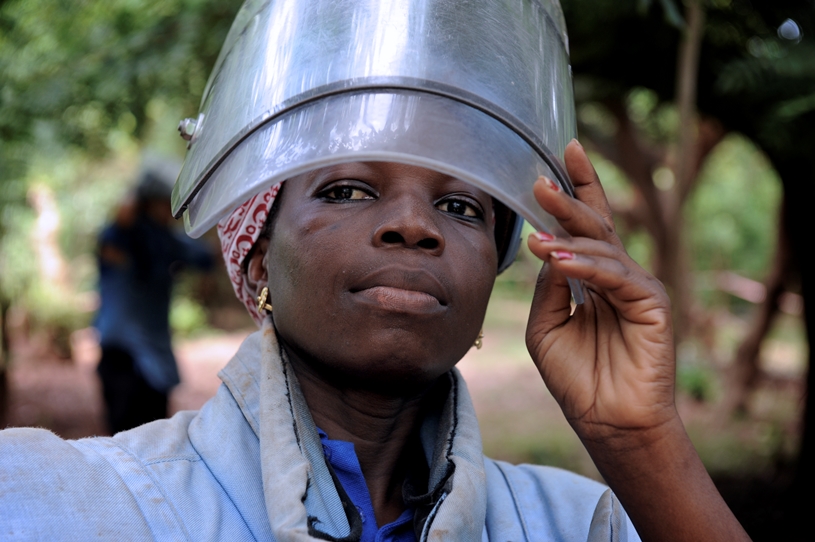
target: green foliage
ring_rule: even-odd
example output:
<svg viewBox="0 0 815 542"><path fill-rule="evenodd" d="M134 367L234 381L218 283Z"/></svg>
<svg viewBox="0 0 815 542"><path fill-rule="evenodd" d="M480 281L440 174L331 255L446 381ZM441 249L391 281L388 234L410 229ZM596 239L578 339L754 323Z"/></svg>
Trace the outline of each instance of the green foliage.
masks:
<svg viewBox="0 0 815 542"><path fill-rule="evenodd" d="M0 297L26 307L37 322L52 326L55 320L73 325L87 321L89 303L78 303L76 296L93 289L95 282L95 235L131 184L138 165L140 147L157 146L162 154L180 154L184 147L175 130L178 120L195 112L207 77L240 2L232 0L112 0L107 2L50 0L11 0L0 3L0 214ZM27 197L31 186L44 186L55 195L60 221L59 247L67 262L71 292L54 292L41 283L31 232L35 216Z"/></svg>
<svg viewBox="0 0 815 542"><path fill-rule="evenodd" d="M637 126L639 133L645 135L649 141L660 144L672 143L676 141L678 130L679 120L678 113L674 104L670 102L661 102L657 94L647 88L635 87L627 92L625 99L627 113L632 122Z"/></svg>
<svg viewBox="0 0 815 542"><path fill-rule="evenodd" d="M102 153L110 149L105 136L114 126L142 135L147 119L146 108L151 98L163 96L179 102L186 113L194 112L210 69L239 3L225 0L117 0L106 2L43 0L6 2L2 9L2 23L6 29L0 50L0 69L4 74L0 98L0 135L5 141L32 137L33 120L54 124L62 139L93 153Z"/></svg>
<svg viewBox="0 0 815 542"><path fill-rule="evenodd" d="M713 397L716 384L716 376L709 365L702 365L694 364L692 365L680 365L677 369L677 373L676 378L677 388L699 402L710 401Z"/></svg>
<svg viewBox="0 0 815 542"><path fill-rule="evenodd" d="M88 206L103 206L111 202L104 194L96 200L98 192L84 191L89 163L150 138L151 127L159 123L165 132L174 133L177 120L196 111L201 92L239 3L232 0L112 0L107 2L48 0L10 0L0 4L0 127L0 238L21 229L14 220L24 211L29 184L38 177L31 170L37 168L60 172L60 179L47 179L46 184L53 182L61 200L73 198L87 210ZM69 228L64 235L67 243L83 238ZM13 293L2 279L0 294L7 298ZM98 227L98 211L84 215ZM122 174L107 179L122 183ZM74 208L69 214L83 220ZM174 150L184 149L177 142ZM0 266L11 267L6 260Z"/></svg>
<svg viewBox="0 0 815 542"><path fill-rule="evenodd" d="M805 141L815 142L811 134L812 119L815 115L815 45L805 42L794 44L776 37L761 38L753 37L748 42L749 55L734 60L723 67L717 79L715 88L722 96L745 100L754 105L754 121L759 142L775 150L800 145L801 126L809 136Z"/></svg>
<svg viewBox="0 0 815 542"><path fill-rule="evenodd" d="M171 329L174 335L178 337L189 337L207 327L207 319L205 309L198 303L188 297L174 296L169 315Z"/></svg>
<svg viewBox="0 0 815 542"><path fill-rule="evenodd" d="M781 197L781 185L776 173L761 152L745 138L737 135L729 135L714 151L705 164L697 189L690 198L685 209L687 239L693 254L692 267L697 271L721 269L732 270L758 280L763 279L775 249L778 215L777 211Z"/></svg>
<svg viewBox="0 0 815 542"><path fill-rule="evenodd" d="M676 386L678 390L698 402L704 402L714 400L718 394L720 383L715 369L710 363L709 357L711 354L702 343L692 340L685 341L677 347Z"/></svg>
<svg viewBox="0 0 815 542"><path fill-rule="evenodd" d="M41 137L40 151L46 156L32 162L26 175L18 182L29 187L46 190L53 195L57 215L51 219L59 220L59 234L56 240L67 271L66 283L54 284L43 284L38 241L33 237L36 214L25 197L17 204L7 202L2 207L2 220L11 226L0 239L0 294L26 308L36 323L46 326L61 324L68 326L87 324L92 303L80 302L79 297L85 296L94 289L96 281L95 248L96 235L128 188L136 166L138 149L132 141L120 147L114 158L103 160L94 159L76 149L66 149L57 142Z"/></svg>
<svg viewBox="0 0 815 542"><path fill-rule="evenodd" d="M32 256L31 240L28 234L31 230L35 219L33 211L29 207L4 205L2 209L2 219L9 224L14 224L15 228L11 230L13 234L8 234L0 238L0 287L5 295L10 299L19 299L28 289L37 275L36 261Z"/></svg>
<svg viewBox="0 0 815 542"><path fill-rule="evenodd" d="M813 96L815 64L815 13L810 2L795 0L780 0L773 2L751 2L747 0L704 0L705 30L699 68L698 107L703 113L717 118L730 129L743 133L768 152L777 150L780 157L808 156L815 143L815 132L811 128L815 119L815 100ZM597 101L626 96L631 88L645 88L655 93L660 103L674 101L677 52L681 33L676 25L665 22L666 8L653 0L622 2L610 0L561 0L569 28L572 64L575 75L575 91L578 102ZM792 20L802 33L797 37L786 37L778 30L786 20Z"/></svg>

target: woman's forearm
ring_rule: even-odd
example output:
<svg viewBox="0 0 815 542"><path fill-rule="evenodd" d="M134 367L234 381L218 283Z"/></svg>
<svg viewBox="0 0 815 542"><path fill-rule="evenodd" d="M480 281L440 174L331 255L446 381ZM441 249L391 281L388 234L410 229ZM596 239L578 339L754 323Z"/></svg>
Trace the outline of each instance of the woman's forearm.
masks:
<svg viewBox="0 0 815 542"><path fill-rule="evenodd" d="M583 441L603 477L621 501L643 541L739 541L751 540L722 498L704 467L688 436L680 419L676 417L658 428L596 442Z"/></svg>

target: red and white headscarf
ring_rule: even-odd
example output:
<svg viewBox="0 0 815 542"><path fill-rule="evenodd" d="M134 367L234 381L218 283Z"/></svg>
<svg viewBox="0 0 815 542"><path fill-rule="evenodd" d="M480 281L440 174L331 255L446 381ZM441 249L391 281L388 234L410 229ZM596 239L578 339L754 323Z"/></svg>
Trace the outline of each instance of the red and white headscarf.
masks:
<svg viewBox="0 0 815 542"><path fill-rule="evenodd" d="M258 239L261 233L270 210L282 184L281 182L262 192L247 201L218 223L217 230L220 239L222 252L229 277L236 295L244 304L259 327L262 323L265 315L257 311L257 293L249 289L243 268L243 262Z"/></svg>

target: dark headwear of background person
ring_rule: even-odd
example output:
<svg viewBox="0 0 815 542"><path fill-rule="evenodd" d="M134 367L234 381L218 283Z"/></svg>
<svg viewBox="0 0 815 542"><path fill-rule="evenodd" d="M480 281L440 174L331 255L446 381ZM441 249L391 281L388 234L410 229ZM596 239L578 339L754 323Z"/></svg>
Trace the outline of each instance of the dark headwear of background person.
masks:
<svg viewBox="0 0 815 542"><path fill-rule="evenodd" d="M100 307L95 323L99 333L102 353L98 370L101 379L110 432L115 433L167 416L168 393L179 381L178 370L171 346L169 311L173 284L180 269L188 267L208 272L212 266L211 250L202 242L191 239L173 227L169 198L180 166L175 160L146 158L129 197L118 209L114 220L104 228L99 237L99 279Z"/></svg>
<svg viewBox="0 0 815 542"><path fill-rule="evenodd" d="M153 160L144 164L141 169L136 187L136 192L137 198L141 200L154 199L165 200L169 203L174 183L181 166L176 160L163 159L161 160Z"/></svg>

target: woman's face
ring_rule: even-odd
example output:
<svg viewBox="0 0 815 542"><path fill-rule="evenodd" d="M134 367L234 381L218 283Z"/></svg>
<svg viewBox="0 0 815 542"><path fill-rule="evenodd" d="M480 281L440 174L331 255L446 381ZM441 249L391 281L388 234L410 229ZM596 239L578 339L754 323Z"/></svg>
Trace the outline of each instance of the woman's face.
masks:
<svg viewBox="0 0 815 542"><path fill-rule="evenodd" d="M497 269L492 200L488 194L454 178L424 168L393 163L375 162L345 164L321 169L287 180L275 218L265 260L275 325L284 344L311 367L333 378L350 378L357 384L396 389L426 385L451 368L471 347L481 327Z"/></svg>

